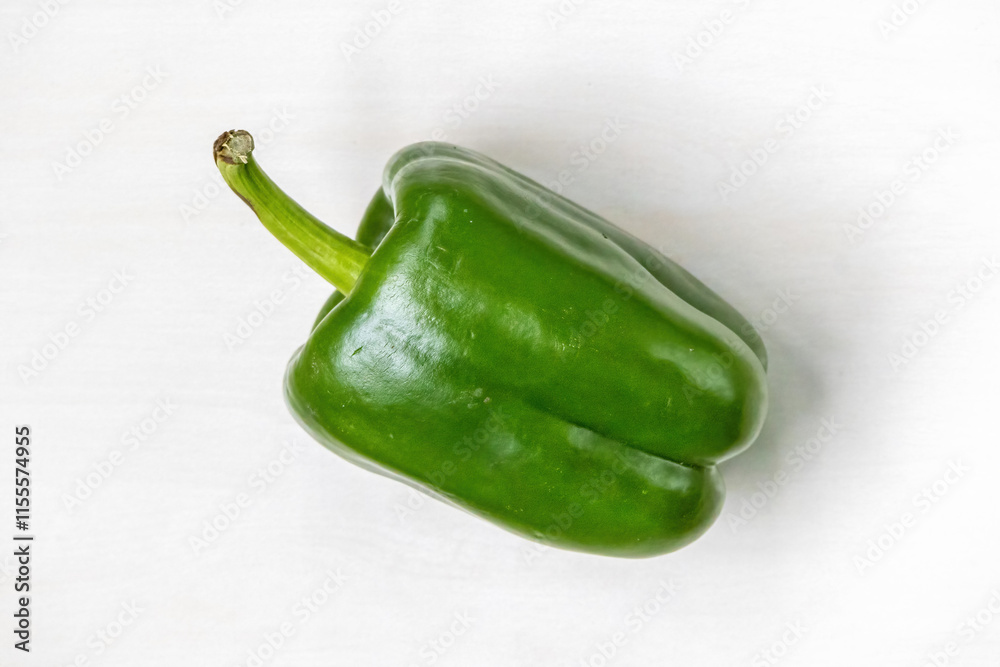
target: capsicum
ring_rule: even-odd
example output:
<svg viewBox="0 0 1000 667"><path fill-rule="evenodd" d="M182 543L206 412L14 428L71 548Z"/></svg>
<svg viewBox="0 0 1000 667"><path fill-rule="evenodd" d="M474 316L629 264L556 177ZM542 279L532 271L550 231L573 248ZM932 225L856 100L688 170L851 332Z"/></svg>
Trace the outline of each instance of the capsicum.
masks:
<svg viewBox="0 0 1000 667"><path fill-rule="evenodd" d="M215 141L214 157L224 179L275 237L336 288L287 367L283 389L293 415L317 441L352 463L403 482L527 538L568 549L624 557L645 557L676 550L700 536L719 514L725 490L716 464L746 449L760 432L767 408L766 352L758 333L733 307L664 255L595 214L477 152L432 141L408 146L392 156L353 240L332 229L300 207L265 175L253 156L253 139L246 131L228 131Z"/></svg>

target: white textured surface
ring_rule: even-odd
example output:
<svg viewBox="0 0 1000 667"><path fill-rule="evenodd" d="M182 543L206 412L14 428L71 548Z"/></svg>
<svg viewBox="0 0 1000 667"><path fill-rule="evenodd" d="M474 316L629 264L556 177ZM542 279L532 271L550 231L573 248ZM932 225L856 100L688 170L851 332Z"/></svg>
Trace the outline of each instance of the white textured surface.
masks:
<svg viewBox="0 0 1000 667"><path fill-rule="evenodd" d="M13 41L43 2L7 0L0 11L0 313L3 361L0 554L9 554L13 424L34 428L34 652L29 657L12 650L10 557L0 557L0 665L253 665L252 653L287 622L294 633L264 665L920 665L955 643L949 665L1000 665L1000 613L981 612L978 630L964 624L991 603L1000 612L1000 449L998 439L1000 279L994 275L968 300L954 291L1000 251L997 176L1000 13L995 2L923 3L899 29L884 37L878 23L893 16L893 2L599 2L405 2L374 40L348 60L342 46L386 2L243 1L220 16L221 2L66 2L29 40ZM439 133L549 183L567 169L565 193L664 250L750 316L767 318L773 406L765 432L753 449L723 466L730 491L724 516L704 538L674 555L636 562L549 551L529 560L528 542L433 501L401 519L408 489L348 465L309 440L288 416L279 387L286 362L329 290L270 237L232 194L218 191L209 146L221 130L244 126L262 139L269 122L279 131L258 152L271 176L322 219L352 233L387 158L402 145ZM218 539L196 555L189 540L241 493L252 502ZM17 370L71 322L80 331L38 376L23 380ZM277 289L283 301L247 341L231 350L223 338ZM844 230L899 177L904 181L894 204L859 237ZM760 147L776 149L762 168L723 200L717 185ZM88 499L69 510L64 499L117 450L121 462ZM158 399L174 404L173 414L134 449L122 437L154 411ZM778 472L788 478L744 526L733 517ZM573 155L612 121L622 126L613 143L593 162ZM298 604L322 585L330 569L347 577L338 591L307 615ZM793 459L826 419L836 421L837 434L801 467ZM53 168L104 121L103 139L67 174ZM926 171L907 164L947 129L957 136ZM141 607L136 620L108 647L95 634L115 623L123 604ZM123 269L129 284L93 317L85 306ZM830 94L794 132L781 119L809 101L815 86ZM285 443L296 443L293 460L271 484L254 475L278 458ZM142 84L148 68L164 73L132 110L117 100ZM889 358L915 336L921 349L896 369ZM700 34L707 47L679 69L676 57ZM877 563L858 569L872 539L889 546ZM914 519L898 541L883 534L908 512ZM793 304L772 322L767 310L783 291ZM453 109L478 91L483 98L465 118ZM940 312L946 320L927 341L918 332ZM955 461L968 468L953 484L942 483ZM943 495L932 504L917 497L936 482ZM663 581L677 586L668 602L654 602ZM727 11L728 21L714 38L705 28Z"/></svg>

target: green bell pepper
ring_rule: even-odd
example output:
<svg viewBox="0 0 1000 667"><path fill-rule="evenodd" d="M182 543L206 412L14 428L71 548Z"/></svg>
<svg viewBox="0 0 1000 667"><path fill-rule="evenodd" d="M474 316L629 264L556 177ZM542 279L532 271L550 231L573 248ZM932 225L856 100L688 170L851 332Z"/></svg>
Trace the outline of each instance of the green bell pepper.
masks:
<svg viewBox="0 0 1000 667"><path fill-rule="evenodd" d="M214 156L225 180L277 238L337 288L287 368L284 391L293 414L317 440L352 463L399 480L522 535L558 547L622 557L644 557L675 550L701 535L719 514L725 490L716 464L747 448L760 432L767 408L766 354L759 336L742 316L680 266L610 223L523 176L473 151L434 142L406 146L387 163L382 184L364 215L355 241L329 228L285 195L257 166L249 133L231 130L215 141Z"/></svg>

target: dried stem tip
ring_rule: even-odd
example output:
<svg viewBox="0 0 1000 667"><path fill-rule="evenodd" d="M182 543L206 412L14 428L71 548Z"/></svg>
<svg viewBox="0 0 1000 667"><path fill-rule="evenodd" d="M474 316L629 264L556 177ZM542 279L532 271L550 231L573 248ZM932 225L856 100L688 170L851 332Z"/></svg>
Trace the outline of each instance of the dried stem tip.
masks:
<svg viewBox="0 0 1000 667"><path fill-rule="evenodd" d="M249 132L242 130L230 130L218 136L213 146L213 155L216 162L221 161L230 164L237 164L237 161L243 164L247 163L248 157L254 148L253 139Z"/></svg>

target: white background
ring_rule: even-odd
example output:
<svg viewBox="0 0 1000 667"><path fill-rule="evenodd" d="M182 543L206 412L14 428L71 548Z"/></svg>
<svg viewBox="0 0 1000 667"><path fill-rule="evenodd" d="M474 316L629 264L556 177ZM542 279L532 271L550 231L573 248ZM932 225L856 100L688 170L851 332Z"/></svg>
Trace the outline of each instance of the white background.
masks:
<svg viewBox="0 0 1000 667"><path fill-rule="evenodd" d="M255 665L354 665L927 665L1000 665L1000 449L998 439L1000 280L989 267L1000 251L997 184L1000 9L988 0L899 5L883 1L473 2L369 2L52 2L46 18L40 0L5 0L0 16L0 299L3 430L0 628L2 665ZM354 467L312 442L294 423L282 401L281 374L330 289L267 234L237 197L218 188L210 147L219 132L236 126L256 134L261 165L294 197L333 226L352 234L392 152L433 135L477 149L547 184L566 171L565 193L668 253L762 326L771 359L772 410L758 444L723 466L729 493L723 516L701 540L673 555L635 562L538 549L500 529ZM13 425L34 429L33 654L12 650ZM198 548L191 545L243 493L250 502L220 535ZM238 345L226 340L277 289L281 303ZM767 162L725 197L718 187L767 146ZM375 15L387 23L355 52L345 48ZM803 464L795 453L822 432L823 419L837 427ZM272 655L265 642L284 626L291 634ZM149 422L159 400L173 406L165 421ZM622 127L609 144L597 140L609 121ZM330 571L344 579L329 596L321 591ZM255 475L270 464L281 472L265 485ZM592 160L577 152L592 141L602 152ZM865 208L874 212L871 223L851 229ZM322 599L305 619L301 599ZM54 348L68 324L78 334ZM138 443L126 437L136 427L149 433Z"/></svg>

